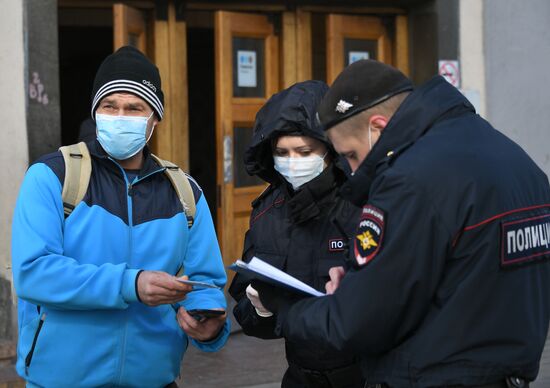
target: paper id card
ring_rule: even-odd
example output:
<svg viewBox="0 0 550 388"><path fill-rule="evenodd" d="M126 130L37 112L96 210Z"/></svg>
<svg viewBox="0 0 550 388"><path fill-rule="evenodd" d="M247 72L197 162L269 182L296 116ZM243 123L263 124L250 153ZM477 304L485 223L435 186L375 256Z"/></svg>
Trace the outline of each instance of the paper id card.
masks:
<svg viewBox="0 0 550 388"><path fill-rule="evenodd" d="M178 278L177 280L185 284L193 286L195 288L207 288L220 289L220 287L210 283L199 281L195 281L186 279Z"/></svg>

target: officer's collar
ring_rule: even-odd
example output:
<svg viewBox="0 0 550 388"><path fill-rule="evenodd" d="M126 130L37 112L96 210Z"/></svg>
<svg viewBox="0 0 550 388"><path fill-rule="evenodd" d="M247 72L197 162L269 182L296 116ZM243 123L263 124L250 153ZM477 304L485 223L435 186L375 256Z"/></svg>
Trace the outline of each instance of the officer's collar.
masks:
<svg viewBox="0 0 550 388"><path fill-rule="evenodd" d="M292 194L290 192L291 189L287 187L285 189L291 198L288 200L289 216L292 222L298 224L316 217L320 215L324 207L331 199L330 195L340 178L340 172L332 162L320 175L304 185L297 191Z"/></svg>
<svg viewBox="0 0 550 388"><path fill-rule="evenodd" d="M342 196L358 206L363 206L367 199L372 184L375 178L378 166L395 157L427 132L432 125L444 117L448 117L451 111L462 112L466 110L475 111L470 103L451 85L441 77L437 76L412 92L404 101L390 120L379 138L366 158L356 171L341 188Z"/></svg>

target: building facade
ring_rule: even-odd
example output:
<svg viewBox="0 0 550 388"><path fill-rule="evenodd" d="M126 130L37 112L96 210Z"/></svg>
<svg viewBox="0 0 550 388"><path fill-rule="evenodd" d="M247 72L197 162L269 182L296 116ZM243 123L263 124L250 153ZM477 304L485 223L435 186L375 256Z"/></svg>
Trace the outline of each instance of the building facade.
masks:
<svg viewBox="0 0 550 388"><path fill-rule="evenodd" d="M362 58L375 58L398 67L418 84L444 72L472 101L480 114L522 146L546 173L550 174L550 132L547 128L550 110L546 109L550 79L545 73L550 53L550 3L545 0L496 0L230 1L137 0L133 1L95 0L0 0L3 12L0 16L0 84L7 92L0 95L0 110L4 125L0 154L2 187L0 191L0 324L0 360L13 358L16 338L16 311L13 303L10 264L10 225L18 189L28 164L41 155L78 140L80 127L89 116L90 98L93 76L102 59L116 48L126 44L134 45L147 54L158 66L162 75L167 115L155 133L151 149L160 156L173 161L192 174L202 186L214 217L224 257L229 263L239 256L250 210L250 202L265 188L260 182L247 176L241 163L256 112L271 94L296 82L307 79L320 79L330 83L346 64Z"/></svg>

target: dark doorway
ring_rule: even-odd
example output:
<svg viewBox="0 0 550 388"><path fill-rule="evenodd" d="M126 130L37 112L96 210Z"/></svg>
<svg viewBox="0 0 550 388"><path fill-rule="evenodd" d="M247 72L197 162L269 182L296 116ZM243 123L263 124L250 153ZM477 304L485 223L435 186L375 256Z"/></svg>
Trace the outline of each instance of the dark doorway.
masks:
<svg viewBox="0 0 550 388"><path fill-rule="evenodd" d="M215 102L214 55L214 32L212 28L196 27L187 28L188 66L189 126L189 149L190 173L201 186L215 223L217 211L216 166Z"/></svg>
<svg viewBox="0 0 550 388"><path fill-rule="evenodd" d="M312 75L313 79L326 82L327 75L326 74L326 64L327 60L326 55L326 15L319 13L312 13L311 24L312 31L311 36L312 41L311 44L312 66Z"/></svg>
<svg viewBox="0 0 550 388"><path fill-rule="evenodd" d="M97 70L103 59L113 51L112 9L60 8L58 12L59 28L58 34L59 44L60 92L62 145L72 144L79 141L79 129L82 125L86 127L83 134L86 140L95 138L95 123L90 120L91 94L93 81Z"/></svg>

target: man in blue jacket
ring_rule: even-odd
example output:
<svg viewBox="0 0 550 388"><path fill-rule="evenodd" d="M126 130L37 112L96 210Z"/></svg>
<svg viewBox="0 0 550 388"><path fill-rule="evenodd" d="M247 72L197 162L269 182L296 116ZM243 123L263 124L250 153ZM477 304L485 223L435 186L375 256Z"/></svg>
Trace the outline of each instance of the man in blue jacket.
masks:
<svg viewBox="0 0 550 388"><path fill-rule="evenodd" d="M348 66L334 82L318 107L318 116L337 152L347 159L353 173L342 189L343 194L363 209L350 245L350 265L344 277L339 276L344 270L333 270L333 281L326 287L333 295L294 302L280 296L271 287L254 283L264 307L277 313L278 333L295 342L313 342L359 355L369 387L478 387L491 388L524 387L536 378L548 328L550 307L550 190L547 177L521 148L476 114L471 104L450 84L438 76L415 90L408 78L394 68L372 60L363 60Z"/></svg>
<svg viewBox="0 0 550 388"><path fill-rule="evenodd" d="M21 188L14 215L12 248L14 280L19 302L19 334L17 371L31 387L87 387L96 386L161 387L173 385L179 373L181 360L189 342L203 351L216 351L224 345L229 335L229 324L224 315L198 321L187 312L192 309L225 310L226 302L222 291L214 288L196 289L180 282L175 275L181 268L191 280L203 281L224 288L226 277L209 209L199 186L189 177L196 206L194 221L190 228L183 205L164 171L152 158L146 144L164 113L160 75L157 68L139 51L130 47L123 47L105 59L98 71L93 86L92 116L97 126L97 139L87 145L91 155L92 173L85 196L68 217L64 217L62 190L65 179L65 163L60 151L44 156L29 168Z"/></svg>

